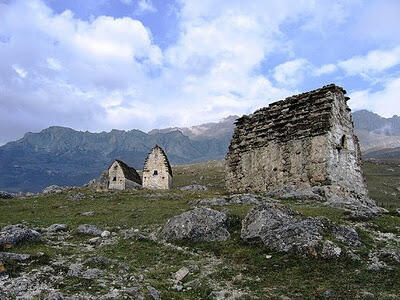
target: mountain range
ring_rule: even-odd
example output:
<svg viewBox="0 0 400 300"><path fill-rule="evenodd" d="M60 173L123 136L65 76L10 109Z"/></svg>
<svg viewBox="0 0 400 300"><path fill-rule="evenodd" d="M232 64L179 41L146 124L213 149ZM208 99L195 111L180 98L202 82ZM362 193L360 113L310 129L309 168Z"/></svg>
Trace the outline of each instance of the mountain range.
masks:
<svg viewBox="0 0 400 300"><path fill-rule="evenodd" d="M0 147L0 190L6 190L12 192L36 192L51 184L62 185L81 185L99 176L100 172L108 167L114 159L119 158L140 171L149 150L156 144L164 148L172 164L183 164L214 160L220 160L224 158L233 132L236 116L230 116L217 123L210 123L184 128L177 127L153 130L147 133L137 130L124 131L120 130L113 130L109 132L94 133L78 131L69 128L53 126L45 129L38 133L28 133L19 140L8 143ZM359 135L363 153L370 157L385 156L381 149L400 147L400 119L397 115L392 118L384 118L374 113L365 110L355 112L353 116L356 132ZM391 157L397 155L390 152Z"/></svg>

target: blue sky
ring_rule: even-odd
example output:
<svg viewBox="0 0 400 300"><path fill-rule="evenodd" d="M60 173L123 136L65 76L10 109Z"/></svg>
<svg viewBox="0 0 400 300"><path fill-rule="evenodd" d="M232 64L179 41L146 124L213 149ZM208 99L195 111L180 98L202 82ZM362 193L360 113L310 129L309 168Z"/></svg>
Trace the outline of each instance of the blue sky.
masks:
<svg viewBox="0 0 400 300"><path fill-rule="evenodd" d="M0 130L0 144L19 138L27 131L38 131L52 125L68 126L78 130L101 131L114 129L138 129L145 130L173 126L189 126L222 119L227 116L247 114L272 102L293 94L317 88L326 84L335 83L344 87L351 98L349 104L353 110L368 109L387 117L400 113L400 4L398 0L348 0L344 1L322 0L241 1L237 0L84 0L0 0Z"/></svg>

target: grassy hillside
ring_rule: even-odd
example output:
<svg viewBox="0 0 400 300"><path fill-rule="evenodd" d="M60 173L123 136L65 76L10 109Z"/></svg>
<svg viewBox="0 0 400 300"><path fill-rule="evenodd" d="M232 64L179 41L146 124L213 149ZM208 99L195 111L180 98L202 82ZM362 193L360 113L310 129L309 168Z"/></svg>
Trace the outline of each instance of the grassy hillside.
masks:
<svg viewBox="0 0 400 300"><path fill-rule="evenodd" d="M161 243L151 237L171 217L190 209L192 199L215 197L225 193L223 186L223 166L221 161L173 167L176 188L196 182L208 186L210 190L199 192L185 192L175 189L167 192L133 191L96 193L87 189L74 190L59 194L0 201L1 216L0 226L24 222L30 227L40 229L55 223L63 223L69 225L69 231L60 235L44 235L44 241L18 246L7 251L34 254L32 260L26 264L17 264L6 260L5 266L16 281L18 277L37 278L44 285L38 299L45 298L49 287L61 291L65 296L75 294L101 296L116 290L122 290L127 287L135 288L147 298L151 299L147 286L152 286L160 292L162 299L214 299L222 293L244 299L257 299L288 297L292 299L327 298L355 299L369 292L382 299L393 299L400 296L400 264L392 264L390 268L383 268L378 271L368 269L369 258L368 253L388 246L399 249L400 217L392 209L400 206L396 197L392 195L394 187L399 184L400 166L393 164L365 163L365 170L371 195L381 204L391 209L391 213L368 222L349 221L342 210L330 208L314 202L299 202L287 200L283 202L307 216L324 216L336 222L355 226L365 244L358 254L362 261L351 260L343 255L337 260L323 260L319 258L305 258L274 252L259 245L248 245L240 239L240 222L252 206L247 205L227 206L213 208L226 212L230 220L231 239L225 242L199 243L182 242L176 245ZM86 260L95 257L104 257L111 260L108 264L95 266L103 271L103 275L97 280L71 278L66 276L70 265L81 261L85 267L93 266ZM77 233L76 229L79 224L94 224L113 233L104 245L93 245L88 242L91 237ZM183 290L177 289L173 281L174 273L183 267L189 267L190 273L183 281ZM389 233L396 238L377 241L374 237L380 232ZM136 237L124 239L124 229L138 229ZM81 212L94 211L94 216L82 216ZM121 292L121 298L129 299L128 295Z"/></svg>

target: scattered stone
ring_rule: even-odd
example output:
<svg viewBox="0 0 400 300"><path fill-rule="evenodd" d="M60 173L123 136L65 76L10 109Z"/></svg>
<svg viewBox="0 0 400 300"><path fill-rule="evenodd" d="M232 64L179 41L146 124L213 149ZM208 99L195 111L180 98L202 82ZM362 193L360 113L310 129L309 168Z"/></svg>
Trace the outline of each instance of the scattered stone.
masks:
<svg viewBox="0 0 400 300"><path fill-rule="evenodd" d="M83 224L84 225L79 225L77 229L78 232L84 234L90 235L99 236L101 235L103 231L95 225Z"/></svg>
<svg viewBox="0 0 400 300"><path fill-rule="evenodd" d="M89 269L82 273L81 278L92 280L97 278L101 276L103 272L100 270L96 268L92 268L94 269Z"/></svg>
<svg viewBox="0 0 400 300"><path fill-rule="evenodd" d="M171 288L174 290L178 291L178 292L182 291L184 287L182 286L184 285L175 285Z"/></svg>
<svg viewBox="0 0 400 300"><path fill-rule="evenodd" d="M356 230L353 228L349 226L337 225L333 225L333 228L332 233L334 237L334 238L343 243L349 245L353 247L358 247L362 244L359 236Z"/></svg>
<svg viewBox="0 0 400 300"><path fill-rule="evenodd" d="M78 192L80 193L73 194L68 196L68 199L73 201L77 200L81 200L85 198L86 197L85 194Z"/></svg>
<svg viewBox="0 0 400 300"><path fill-rule="evenodd" d="M105 232L104 230L101 234L101 237L106 238L104 237L109 237L111 235L110 231L105 230Z"/></svg>
<svg viewBox="0 0 400 300"><path fill-rule="evenodd" d="M187 267L183 267L177 271L174 276L176 281L179 282L183 280L189 273L189 269Z"/></svg>
<svg viewBox="0 0 400 300"><path fill-rule="evenodd" d="M2 228L0 232L0 247L4 246L7 244L11 245L15 245L20 243L24 243L30 240L39 240L40 238L40 234L36 231L28 229L27 227L21 224L16 224L18 225L10 225Z"/></svg>
<svg viewBox="0 0 400 300"><path fill-rule="evenodd" d="M120 299L121 297L121 296L118 290L114 290L105 295L101 297L102 300L105 299L103 300L112 299Z"/></svg>
<svg viewBox="0 0 400 300"><path fill-rule="evenodd" d="M185 186L180 188L181 191L205 191L209 189L206 186L197 184L193 184L191 185Z"/></svg>
<svg viewBox="0 0 400 300"><path fill-rule="evenodd" d="M348 228L342 228L326 219L322 218L314 218L310 217L306 218L287 207L278 203L267 203L255 207L251 210L242 222L241 236L244 241L250 242L260 240L269 248L275 250L283 252L294 252L306 256L336 257L340 255L341 249L331 242L323 243L323 238L328 232L332 228L341 228L342 232L338 229L338 237L341 233L344 238L348 238L343 232L350 235ZM358 241L358 234L353 239ZM356 232L351 231L351 234L356 234ZM325 247L325 251L320 249Z"/></svg>
<svg viewBox="0 0 400 300"><path fill-rule="evenodd" d="M87 211L89 212L84 212L79 215L83 216L94 216L95 214L95 212L93 211Z"/></svg>
<svg viewBox="0 0 400 300"><path fill-rule="evenodd" d="M4 259L20 262L24 262L30 259L32 257L28 254L20 254L5 252L0 252L0 260L6 260Z"/></svg>
<svg viewBox="0 0 400 300"><path fill-rule="evenodd" d="M96 237L89 239L88 243L89 242L91 244L97 244L101 243L101 237Z"/></svg>
<svg viewBox="0 0 400 300"><path fill-rule="evenodd" d="M67 275L69 277L79 277L81 273L83 267L82 264L71 264L69 267L69 269Z"/></svg>
<svg viewBox="0 0 400 300"><path fill-rule="evenodd" d="M375 295L374 294L367 291L362 291L360 294L361 299L375 299Z"/></svg>
<svg viewBox="0 0 400 300"><path fill-rule="evenodd" d="M226 214L209 208L197 208L193 210L185 212L168 220L164 226L160 234L161 239L166 240L178 240L187 239L193 241L223 241L229 239L230 235L227 229L228 220Z"/></svg>
<svg viewBox="0 0 400 300"><path fill-rule="evenodd" d="M124 238L127 239L132 239L142 240L146 239L146 236L145 236L139 232L139 229L129 229L124 232Z"/></svg>
<svg viewBox="0 0 400 300"><path fill-rule="evenodd" d="M13 194L7 192L1 191L0 192L0 199L11 199L15 197Z"/></svg>
<svg viewBox="0 0 400 300"><path fill-rule="evenodd" d="M338 258L340 255L342 251L340 247L339 247L334 243L331 241L327 240L323 242L322 255L323 258Z"/></svg>
<svg viewBox="0 0 400 300"><path fill-rule="evenodd" d="M47 300L64 300L64 299L63 295L59 292L52 292L48 295Z"/></svg>
<svg viewBox="0 0 400 300"><path fill-rule="evenodd" d="M188 287L195 288L199 287L201 284L201 283L200 279L196 278L198 279L195 279L191 281L184 283L184 287Z"/></svg>
<svg viewBox="0 0 400 300"><path fill-rule="evenodd" d="M400 208L397 208L396 211L399 216L400 214Z"/></svg>
<svg viewBox="0 0 400 300"><path fill-rule="evenodd" d="M239 205L258 204L270 201L273 201L273 199L266 197L264 197L260 198L253 194L236 194L228 196L211 198L207 199L201 199L192 201L191 205L211 205L215 206L232 205Z"/></svg>
<svg viewBox="0 0 400 300"><path fill-rule="evenodd" d="M52 185L50 186L49 186L44 189L43 189L42 193L47 194L56 194L61 193L68 188L66 187L61 187L56 185Z"/></svg>
<svg viewBox="0 0 400 300"><path fill-rule="evenodd" d="M149 285L148 284L147 289L149 292L151 297L155 300L159 300L161 299L159 291L157 290L153 287Z"/></svg>
<svg viewBox="0 0 400 300"><path fill-rule="evenodd" d="M322 296L323 299L331 299L336 298L336 294L335 291L329 289L329 290L324 291L321 296Z"/></svg>
<svg viewBox="0 0 400 300"><path fill-rule="evenodd" d="M69 227L65 224L53 224L47 228L48 233L49 232L53 232L66 231L68 228Z"/></svg>
<svg viewBox="0 0 400 300"><path fill-rule="evenodd" d="M111 260L105 257L99 256L94 257L90 258L85 261L85 264L94 265L98 266L99 265L104 267L105 266L109 265L111 262Z"/></svg>

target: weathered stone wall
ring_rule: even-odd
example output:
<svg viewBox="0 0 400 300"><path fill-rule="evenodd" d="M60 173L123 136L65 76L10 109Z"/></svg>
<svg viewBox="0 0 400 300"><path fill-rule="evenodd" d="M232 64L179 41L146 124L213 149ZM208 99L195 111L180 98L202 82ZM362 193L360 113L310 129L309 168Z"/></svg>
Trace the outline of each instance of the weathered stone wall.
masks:
<svg viewBox="0 0 400 300"><path fill-rule="evenodd" d="M346 92L341 88L334 85L330 85L314 91L290 97L284 100L273 103L269 107L263 108L248 116L244 116L237 121L235 130L226 159L227 163L226 185L229 192L244 192L249 191L258 192L271 191L290 186L298 188L307 188L316 186L323 187L328 196L334 196L345 197L349 196L362 197L366 195L366 190L360 166L360 156L358 142L353 132L353 125L349 109L346 102L349 98L344 96Z"/></svg>
<svg viewBox="0 0 400 300"><path fill-rule="evenodd" d="M168 160L164 152L160 147L156 146L152 150L149 154L145 162L143 172L143 187L151 189L172 189L172 173L169 164Z"/></svg>
<svg viewBox="0 0 400 300"><path fill-rule="evenodd" d="M122 169L116 160L111 166L108 171L109 175L109 189L122 190L126 189L125 188L125 177Z"/></svg>

